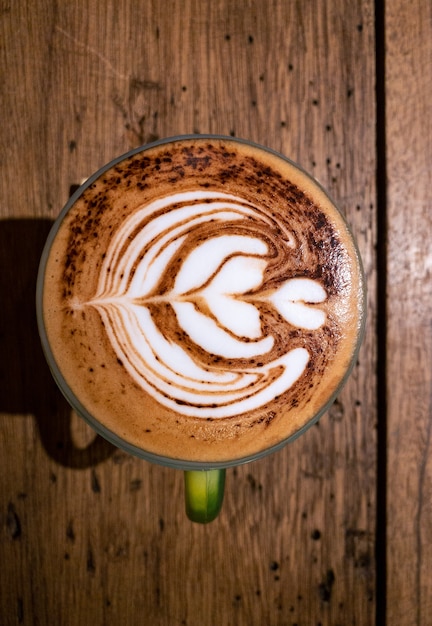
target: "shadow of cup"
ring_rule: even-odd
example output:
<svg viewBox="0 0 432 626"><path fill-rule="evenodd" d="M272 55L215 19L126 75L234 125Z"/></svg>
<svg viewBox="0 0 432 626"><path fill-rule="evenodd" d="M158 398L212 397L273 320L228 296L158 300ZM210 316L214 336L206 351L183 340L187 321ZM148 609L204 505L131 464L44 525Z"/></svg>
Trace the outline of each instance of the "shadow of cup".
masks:
<svg viewBox="0 0 432 626"><path fill-rule="evenodd" d="M0 412L19 415L33 414L37 421L41 442L48 455L61 465L73 468L86 468L97 464L111 456L117 449L97 434L86 446L80 448L74 439L72 429L72 411L53 379L45 360L38 335L35 308L35 291L39 261L45 241L53 222L46 219L11 219L0 221Z"/></svg>

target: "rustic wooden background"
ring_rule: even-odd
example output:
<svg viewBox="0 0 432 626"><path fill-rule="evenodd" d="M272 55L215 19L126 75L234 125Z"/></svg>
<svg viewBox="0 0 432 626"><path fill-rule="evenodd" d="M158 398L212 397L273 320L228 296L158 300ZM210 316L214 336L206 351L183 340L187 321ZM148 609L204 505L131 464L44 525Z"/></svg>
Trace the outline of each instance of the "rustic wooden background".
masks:
<svg viewBox="0 0 432 626"><path fill-rule="evenodd" d="M429 0L328 0L72 0L0 1L1 126L0 131L0 624L74 625L261 626L431 625L432 613L432 379L431 118L432 5ZM191 524L184 516L182 474L134 459L96 437L68 409L51 380L40 350L34 315L34 287L39 255L49 228L75 185L114 156L156 138L191 132L223 133L249 138L287 154L315 175L338 201L359 242L369 289L367 334L353 375L335 406L299 440L272 457L228 472L226 501L221 517L208 527Z"/></svg>

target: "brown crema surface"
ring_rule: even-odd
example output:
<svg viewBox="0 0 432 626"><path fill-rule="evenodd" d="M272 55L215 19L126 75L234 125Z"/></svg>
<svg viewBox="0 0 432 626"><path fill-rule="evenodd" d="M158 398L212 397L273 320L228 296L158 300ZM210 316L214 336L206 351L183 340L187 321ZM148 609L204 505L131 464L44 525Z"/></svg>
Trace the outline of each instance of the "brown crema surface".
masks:
<svg viewBox="0 0 432 626"><path fill-rule="evenodd" d="M331 401L344 380L359 341L363 312L363 283L358 253L343 218L316 182L288 161L266 150L230 139L197 137L156 145L124 159L105 171L84 189L62 220L47 259L44 281L43 319L53 359L66 384L89 414L110 432L143 451L179 461L226 462L255 455L295 435ZM142 304L166 341L181 347L199 366L209 372L259 371L291 350L303 347L310 356L304 371L291 387L256 409L227 417L195 416L184 414L185 400L173 400L177 410L152 393L153 381L144 389L115 348L105 319L96 306L89 306L100 288L101 274L115 272L105 261L110 244L126 219L141 212L131 239L155 217L140 211L155 200L179 193L201 190L232 194L257 208L256 217L246 214L237 219L208 221L189 230ZM184 332L169 297L185 257L202 242L230 234L261 239L267 247L262 285L244 293L243 300L253 302L259 311L262 336L272 336L275 342L267 353L249 358L233 358L207 352ZM315 281L326 291L326 301L309 305L325 312L325 321L318 329L308 330L289 323L269 301L268 296L276 292L287 280L305 278ZM213 317L202 298L190 296L196 310ZM152 242L135 258L136 265L150 249ZM269 372L268 378L280 376L280 365ZM131 281L136 268L129 268ZM170 396L165 387L161 395ZM190 405L200 407L197 399Z"/></svg>

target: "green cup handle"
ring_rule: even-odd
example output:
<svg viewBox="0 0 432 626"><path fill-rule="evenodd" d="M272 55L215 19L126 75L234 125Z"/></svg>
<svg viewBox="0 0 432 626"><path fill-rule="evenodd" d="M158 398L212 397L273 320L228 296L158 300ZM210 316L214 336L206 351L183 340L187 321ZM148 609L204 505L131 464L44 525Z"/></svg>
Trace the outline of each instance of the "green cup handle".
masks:
<svg viewBox="0 0 432 626"><path fill-rule="evenodd" d="M205 524L214 520L218 515L221 509L224 495L224 490L226 469L214 469L212 470L189 470L184 472L185 486L185 494L186 512L188 517L191 521Z"/></svg>

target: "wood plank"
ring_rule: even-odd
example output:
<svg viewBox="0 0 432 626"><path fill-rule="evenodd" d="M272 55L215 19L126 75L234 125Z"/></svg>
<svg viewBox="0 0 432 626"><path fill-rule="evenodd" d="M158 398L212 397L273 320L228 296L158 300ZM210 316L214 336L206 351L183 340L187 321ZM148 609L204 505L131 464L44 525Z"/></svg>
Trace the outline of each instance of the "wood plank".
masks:
<svg viewBox="0 0 432 626"><path fill-rule="evenodd" d="M107 625L111 624L212 625L373 625L375 608L374 540L376 459L375 420L375 137L373 0L346 0L291 2L280 0L155 1L109 0L101 4L83 0L65 3L39 2L5 3L1 18L4 83L0 140L2 158L0 230L3 350L9 356L1 377L0 457L3 465L0 481L1 556L0 613L3 624ZM358 239L369 285L368 328L358 364L338 402L316 427L278 454L228 473L226 499L221 517L208 528L191 524L184 518L182 474L141 462L98 440L70 413L52 383L40 351L33 316L33 290L37 260L47 228L68 197L71 187L117 154L157 137L196 131L240 135L281 151L315 174L338 201Z"/></svg>
<svg viewBox="0 0 432 626"><path fill-rule="evenodd" d="M430 169L432 161L432 117L431 92L432 45L431 41L432 5L428 0L416 0L408 5L399 1L388 3L386 13L386 68L388 203L388 489L387 559L388 581L387 591L388 623L425 625L430 623L432 610L432 376L431 370L432 352L432 249L431 245L432 211L430 188Z"/></svg>

